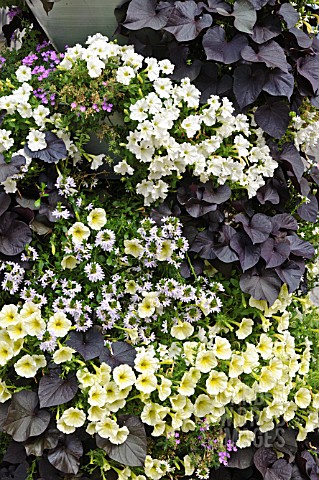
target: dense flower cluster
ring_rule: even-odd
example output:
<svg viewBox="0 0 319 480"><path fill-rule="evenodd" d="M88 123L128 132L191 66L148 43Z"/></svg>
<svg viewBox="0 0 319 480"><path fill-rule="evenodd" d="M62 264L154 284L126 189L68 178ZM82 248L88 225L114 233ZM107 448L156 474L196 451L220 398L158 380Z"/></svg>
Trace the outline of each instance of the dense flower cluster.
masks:
<svg viewBox="0 0 319 480"><path fill-rule="evenodd" d="M199 106L200 91L193 86L188 78L183 79L180 85L175 85L168 77L174 67L168 60L158 61L152 58L145 58L134 52L133 46L120 46L97 34L87 41L87 48L78 45L67 49L63 59L50 50L41 52L42 61L49 63L49 68L35 64L40 54L27 55L15 73L16 80L20 83L20 87L12 86L11 93L0 98L0 108L7 112L8 119L17 114L23 119L29 119L28 132L24 138L16 139L11 128L1 128L0 133L1 152L9 159L18 154L28 159L33 154L47 163L68 157L76 163L80 161L81 142L72 140L68 132L70 122L110 113L114 106L106 96L95 93L89 103L83 101L82 84L79 85L79 97L70 101L71 113L66 114L59 106L66 94L70 96L69 87L59 80L60 71L76 72L80 67L83 77L88 76L90 81L97 80L107 93L111 77L121 92L129 92L132 85L138 87L137 98L133 98L129 107L128 119L132 127L127 138L128 143L123 144L125 157L115 168L116 173L135 177L134 173L145 170L144 177L136 186L137 193L144 196L145 205L165 199L168 193L170 181L183 175L187 169L203 182L213 179L220 186L227 181L245 188L251 198L264 183L264 178L272 176L277 164L271 156L261 129L252 127L247 116L242 114L234 116L234 108L227 98L221 99L217 96L211 96L204 107ZM56 157L50 158L50 147L53 137L48 135L48 131L53 131L55 136L63 141L66 149L61 148ZM13 175L2 182L7 192L15 192L18 175ZM44 81L53 71L57 86L51 92L48 84L44 89ZM122 106L116 100L116 109L123 114L126 103ZM93 155L92 169L96 168L96 159ZM21 150L22 145L26 140L27 149ZM103 163L103 155L98 164Z"/></svg>

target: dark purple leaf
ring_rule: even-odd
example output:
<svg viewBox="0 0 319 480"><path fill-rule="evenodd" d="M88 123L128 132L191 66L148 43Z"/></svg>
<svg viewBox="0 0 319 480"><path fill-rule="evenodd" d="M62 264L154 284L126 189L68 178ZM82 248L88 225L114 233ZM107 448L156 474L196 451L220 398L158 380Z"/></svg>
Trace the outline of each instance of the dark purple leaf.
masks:
<svg viewBox="0 0 319 480"><path fill-rule="evenodd" d="M252 103L257 99L263 88L265 81L265 69L259 66L240 65L236 67L234 74L234 91L235 97L241 109Z"/></svg>
<svg viewBox="0 0 319 480"><path fill-rule="evenodd" d="M46 429L50 421L50 413L45 410L38 410L38 397L36 393L32 391L23 390L14 394L13 394L11 403L8 410L8 414L3 428L5 432L12 436L13 440L20 442L26 441L30 437L42 434Z"/></svg>
<svg viewBox="0 0 319 480"><path fill-rule="evenodd" d="M238 255L229 247L231 239L236 233L235 229L228 225L223 225L222 230L219 234L218 242L214 243L214 252L219 260L225 263L230 263L238 260Z"/></svg>
<svg viewBox="0 0 319 480"><path fill-rule="evenodd" d="M78 383L75 374L69 374L65 379L61 378L56 374L53 371L50 375L46 375L41 378L39 384L39 388L38 392L40 403L40 407L48 407L60 405L68 402L73 399L77 392L78 388Z"/></svg>
<svg viewBox="0 0 319 480"><path fill-rule="evenodd" d="M9 195L3 192L0 192L0 216L5 212L6 212L10 205L11 201L11 199Z"/></svg>
<svg viewBox="0 0 319 480"><path fill-rule="evenodd" d="M284 72L278 68L268 70L266 80L262 89L271 95L276 96L284 96L290 99L293 92L294 86L294 75L288 72Z"/></svg>
<svg viewBox="0 0 319 480"><path fill-rule="evenodd" d="M308 197L308 203L302 203L298 209L297 210L298 215L304 220L315 223L317 221L318 211L318 202L316 196L312 194L308 194L307 199ZM0 250L1 252L1 247Z"/></svg>
<svg viewBox="0 0 319 480"><path fill-rule="evenodd" d="M192 268L196 275L201 275L203 271L205 266L204 262L200 259L192 259L191 264L192 264ZM180 266L180 274L181 274L183 278L190 278L193 274L187 261L183 261Z"/></svg>
<svg viewBox="0 0 319 480"><path fill-rule="evenodd" d="M279 10L279 14L282 16L286 23L288 29L290 29L296 25L296 24L299 20L299 14L293 6L289 3L286 3L282 4Z"/></svg>
<svg viewBox="0 0 319 480"><path fill-rule="evenodd" d="M31 199L23 197L21 197L17 195L15 198L16 201L21 207L30 209L31 210L35 210L39 209L35 206L36 199ZM0 203L1 205L1 201L0 199Z"/></svg>
<svg viewBox="0 0 319 480"><path fill-rule="evenodd" d="M235 217L235 220L241 222L245 231L251 239L253 244L260 243L264 242L268 237L272 229L272 224L270 218L264 214L258 213L253 216L250 220L244 215L240 214Z"/></svg>
<svg viewBox="0 0 319 480"><path fill-rule="evenodd" d="M190 216L194 218L197 218L217 209L217 205L208 203L194 198L191 198L186 202L185 207L186 211L188 212Z"/></svg>
<svg viewBox="0 0 319 480"><path fill-rule="evenodd" d="M284 50L280 47L278 43L274 41L269 41L268 43L260 46L256 53L251 46L247 46L242 50L241 55L244 60L254 63L263 63L267 66L271 68L278 68L284 72L288 72L289 66L287 62L286 57Z"/></svg>
<svg viewBox="0 0 319 480"><path fill-rule="evenodd" d="M41 435L35 438L31 438L24 443L25 450L28 456L33 455L37 457L41 457L44 450L48 449L52 449L56 447L58 443L59 439L61 435L61 432L55 428L50 428Z"/></svg>
<svg viewBox="0 0 319 480"><path fill-rule="evenodd" d="M229 13L230 13L231 9L230 5L222 0L207 0L207 5L204 3L200 2L199 5L200 7L204 8L208 11L214 13L219 13L220 9L224 10Z"/></svg>
<svg viewBox="0 0 319 480"><path fill-rule="evenodd" d="M302 177L299 181L300 192L303 196L307 196L310 192L311 191L311 187L309 183L306 179L307 178Z"/></svg>
<svg viewBox="0 0 319 480"><path fill-rule="evenodd" d="M9 463L13 464L22 463L26 458L26 451L23 444L13 441L11 441L5 454L2 460Z"/></svg>
<svg viewBox="0 0 319 480"><path fill-rule="evenodd" d="M301 30L300 28L292 27L289 31L295 38L299 46L306 49L311 47L312 43L312 38Z"/></svg>
<svg viewBox="0 0 319 480"><path fill-rule="evenodd" d="M0 218L0 252L8 256L16 255L20 253L24 250L25 246L31 242L32 238L32 233L28 225L20 221L16 220L16 214L9 212L3 214Z"/></svg>
<svg viewBox="0 0 319 480"><path fill-rule="evenodd" d="M39 473L42 477L38 480L61 480L61 478L59 474L60 472L51 465L46 456L42 456L38 461Z"/></svg>
<svg viewBox="0 0 319 480"><path fill-rule="evenodd" d="M289 112L290 112L289 108L284 102L280 101L276 101L274 102L268 103L259 107L258 108L255 113L255 120L258 125L267 133L273 137L279 139L284 135L288 127L290 120Z"/></svg>
<svg viewBox="0 0 319 480"><path fill-rule="evenodd" d="M125 21L123 24L127 29L132 30L138 30L146 27L151 28L155 30L159 30L165 26L166 24L173 6L167 2L162 2L162 8L157 8L158 0L132 0L129 4Z"/></svg>
<svg viewBox="0 0 319 480"><path fill-rule="evenodd" d="M241 52L244 47L248 45L248 40L245 35L239 34L236 35L228 42L226 38L225 30L219 26L214 26L207 31L203 37L202 43L206 54L207 60L214 60L226 64L230 64L238 61L241 57Z"/></svg>
<svg viewBox="0 0 319 480"><path fill-rule="evenodd" d="M2 154L0 154L0 183L5 182L6 179L20 172L21 165L22 166L26 164L26 160L24 156L20 155L16 155L12 157L10 163L6 163Z"/></svg>
<svg viewBox="0 0 319 480"><path fill-rule="evenodd" d="M198 253L201 258L206 259L213 259L217 257L214 251L214 235L207 230L201 232L196 236L195 240L192 244L190 250L191 251Z"/></svg>
<svg viewBox="0 0 319 480"><path fill-rule="evenodd" d="M292 466L284 459L279 459L270 467L267 470L264 477L264 480L289 480L291 479L292 471Z"/></svg>
<svg viewBox="0 0 319 480"><path fill-rule="evenodd" d="M293 143L285 143L283 146L282 151L280 155L280 160L282 160L288 163L292 168L292 170L298 181L299 183L304 172L305 168L304 164L301 158L299 151L298 151Z"/></svg>
<svg viewBox="0 0 319 480"><path fill-rule="evenodd" d="M118 366L122 364L126 364L134 368L134 361L136 356L136 352L135 348L131 345L124 341L118 341L111 344L111 350L105 347L99 358L101 362L105 362L113 369Z"/></svg>
<svg viewBox="0 0 319 480"><path fill-rule="evenodd" d="M296 441L297 433L294 429L290 428L284 428L280 433L278 437L274 443L274 448L279 451L284 453L289 456L289 463L293 462L295 458L295 453L296 455L298 447Z"/></svg>
<svg viewBox="0 0 319 480"><path fill-rule="evenodd" d="M318 186L319 184L319 170L317 166L313 166L310 171L310 175L312 179Z"/></svg>
<svg viewBox="0 0 319 480"><path fill-rule="evenodd" d="M290 235L286 237L290 244L291 252L293 254L304 258L309 259L313 258L315 251L314 247L308 242L303 240L296 235Z"/></svg>
<svg viewBox="0 0 319 480"><path fill-rule="evenodd" d="M237 452L232 452L227 466L230 468L237 468L241 470L246 469L253 465L254 463L254 455L257 449L253 446L250 447L242 449L238 449Z"/></svg>
<svg viewBox="0 0 319 480"><path fill-rule="evenodd" d="M290 243L285 239L275 239L269 238L261 245L261 254L262 258L266 261L266 268L276 267L282 264L286 261L289 256L290 252Z"/></svg>
<svg viewBox="0 0 319 480"><path fill-rule="evenodd" d="M96 442L98 447L103 449L111 459L120 463L120 464L132 467L140 467L144 465L147 451L147 440L144 425L138 417L131 415L120 415L118 418L118 423L120 427L125 426L129 429L129 434L125 442L120 445L115 445L111 443L106 439L102 438L98 435L96 437Z"/></svg>
<svg viewBox="0 0 319 480"><path fill-rule="evenodd" d="M266 181L266 183L263 187L259 188L256 195L259 202L264 205L267 201L273 204L278 204L280 201L280 199L278 191L273 185L273 180L271 179Z"/></svg>
<svg viewBox="0 0 319 480"><path fill-rule="evenodd" d="M30 157L39 159L47 163L57 163L58 161L66 158L68 154L65 144L63 140L57 137L57 135L52 132L45 132L45 140L47 144L46 148L35 152L30 150L26 144L24 150L26 154Z"/></svg>
<svg viewBox="0 0 319 480"><path fill-rule="evenodd" d="M318 94L319 88L319 55L309 56L303 57L299 57L297 61L297 67L298 73L309 81L313 89L314 95Z"/></svg>
<svg viewBox="0 0 319 480"><path fill-rule="evenodd" d="M233 250L238 254L239 260L243 271L245 271L252 267L256 265L260 258L260 252L261 250L260 245L254 245L250 239L245 233L241 232L242 233L237 233L231 238L230 245Z"/></svg>
<svg viewBox="0 0 319 480"><path fill-rule="evenodd" d="M305 480L306 478L302 473L297 465L298 464L293 464L292 467L292 473L291 480Z"/></svg>
<svg viewBox="0 0 319 480"><path fill-rule="evenodd" d="M280 20L272 15L267 15L261 19L261 21L256 24L253 29L252 40L259 44L261 44L266 42L277 36L281 33L281 25Z"/></svg>
<svg viewBox="0 0 319 480"><path fill-rule="evenodd" d="M280 229L293 230L297 230L298 228L298 224L296 220L292 215L285 213L281 214L278 214L271 218L272 223L273 227L271 233L274 235L278 235L279 232L280 234Z"/></svg>
<svg viewBox="0 0 319 480"><path fill-rule="evenodd" d="M288 285L289 293L291 293L296 290L299 286L301 280L302 274L300 267L296 263L292 261L288 261L286 264L275 268L276 272L281 280Z"/></svg>
<svg viewBox="0 0 319 480"><path fill-rule="evenodd" d="M51 464L57 469L63 473L76 475L79 469L80 459L83 454L83 449L81 441L74 435L66 435L65 439L65 443L63 445L59 445L48 453L48 459Z"/></svg>
<svg viewBox="0 0 319 480"><path fill-rule="evenodd" d="M195 80L198 76L202 65L202 61L198 59L194 59L189 65L189 47L185 45L181 44L177 42L171 42L168 46L168 57L175 66L173 74L170 75L170 78L177 81L180 81L187 76L191 81Z"/></svg>
<svg viewBox="0 0 319 480"><path fill-rule="evenodd" d="M268 468L272 466L277 460L277 456L275 452L272 448L270 448L260 447L256 452L254 456L254 463L257 469L259 470L263 477L264 477L266 473Z"/></svg>
<svg viewBox="0 0 319 480"><path fill-rule="evenodd" d="M174 36L178 42L183 42L195 39L203 29L210 27L212 23L212 17L208 14L202 14L202 9L192 0L186 0L185 2L175 1L173 10L170 13L167 24L163 28Z"/></svg>
<svg viewBox="0 0 319 480"><path fill-rule="evenodd" d="M282 283L279 278L277 274L272 270L260 269L254 267L243 274L240 280L240 286L243 292L248 293L257 300L267 300L270 306L272 305L278 297Z"/></svg>
<svg viewBox="0 0 319 480"><path fill-rule="evenodd" d="M7 401L4 403L0 403L0 432L4 432L3 427L5 423L7 416L9 407L11 403L11 401Z"/></svg>
<svg viewBox="0 0 319 480"><path fill-rule="evenodd" d="M206 201L207 202L217 204L219 205L225 202L230 198L231 194L231 190L228 185L224 185L220 186L216 189L214 189L212 184L205 184L205 188L203 193L202 200Z"/></svg>
<svg viewBox="0 0 319 480"><path fill-rule="evenodd" d="M85 332L81 333L82 332L71 331L69 335L70 338L67 340L66 344L74 349L83 356L86 361L97 357L103 352L104 348L104 338L101 332L101 328L97 326L94 326Z"/></svg>
<svg viewBox="0 0 319 480"><path fill-rule="evenodd" d="M255 9L251 3L247 0L237 0L234 4L232 15L235 17L234 24L235 28L240 31L251 34L253 33L253 28L256 22L257 18L257 14Z"/></svg>

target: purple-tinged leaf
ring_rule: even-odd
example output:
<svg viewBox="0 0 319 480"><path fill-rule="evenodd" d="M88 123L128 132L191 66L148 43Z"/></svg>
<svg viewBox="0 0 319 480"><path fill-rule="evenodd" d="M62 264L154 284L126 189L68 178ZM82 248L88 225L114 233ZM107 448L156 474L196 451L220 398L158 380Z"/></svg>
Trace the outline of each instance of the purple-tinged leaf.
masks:
<svg viewBox="0 0 319 480"><path fill-rule="evenodd" d="M191 81L195 80L198 76L202 65L202 61L198 59L194 59L191 64L188 63L189 55L189 47L185 45L181 44L177 42L173 42L168 45L169 57L170 61L175 65L174 72L170 76L171 79L178 81L180 81L187 76Z"/></svg>
<svg viewBox="0 0 319 480"><path fill-rule="evenodd" d="M298 224L295 218L291 215L287 213L282 213L284 214L278 214L271 218L272 224L273 225L271 234L276 235L280 235L280 229L288 230L292 230L296 231L298 228Z"/></svg>
<svg viewBox="0 0 319 480"><path fill-rule="evenodd" d="M245 272L242 276L240 280L240 286L243 292L250 294L254 299L259 300L266 300L271 306L278 297L282 283L277 274L272 270L261 269L257 269L257 267L253 267L253 268Z"/></svg>
<svg viewBox="0 0 319 480"><path fill-rule="evenodd" d="M241 233L237 233L231 238L230 243L231 248L238 254L239 259L243 272L254 266L259 262L261 249L260 244L254 245L248 236L248 235L243 232L239 232Z"/></svg>
<svg viewBox="0 0 319 480"><path fill-rule="evenodd" d="M266 473L268 468L272 466L277 460L277 456L275 452L272 448L270 448L260 447L256 452L254 456L254 463L256 467L262 475L264 479L264 477Z"/></svg>
<svg viewBox="0 0 319 480"><path fill-rule="evenodd" d="M252 103L257 99L263 88L265 81L265 75L266 69L261 66L249 65L240 65L236 67L234 74L234 84L233 88L236 99L241 109Z"/></svg>
<svg viewBox="0 0 319 480"><path fill-rule="evenodd" d="M207 0L207 4L202 2L199 3L199 6L207 11L214 13L219 13L220 9L224 10L229 13L231 12L231 8L230 5L222 0Z"/></svg>
<svg viewBox="0 0 319 480"><path fill-rule="evenodd" d="M282 4L279 10L279 13L283 18L286 23L288 29L290 29L296 25L296 24L299 20L299 14L293 6L289 3L286 3Z"/></svg>
<svg viewBox="0 0 319 480"><path fill-rule="evenodd" d="M4 157L0 152L0 183L4 182L10 177L20 172L21 165L22 166L26 164L26 160L24 156L20 155L16 155L11 158L10 163L6 163Z"/></svg>
<svg viewBox="0 0 319 480"><path fill-rule="evenodd" d="M299 182L300 192L303 196L308 196L311 190L311 187L309 183L306 179L307 178L302 177Z"/></svg>
<svg viewBox="0 0 319 480"><path fill-rule="evenodd" d="M306 49L311 47L312 43L312 38L301 30L301 29L294 27L292 27L289 31L295 38L299 46Z"/></svg>
<svg viewBox="0 0 319 480"><path fill-rule="evenodd" d="M254 63L264 63L267 67L274 68L278 68L284 72L288 72L289 66L287 62L285 53L283 49L277 42L273 41L269 41L268 43L260 46L256 53L251 46L247 46L242 50L241 55L244 60Z"/></svg>
<svg viewBox="0 0 319 480"><path fill-rule="evenodd" d="M200 102L205 104L211 95L221 95L230 90L231 90L233 81L231 76L226 74L219 79L218 78L218 68L217 64L211 61L206 61L202 63L202 64L200 73L196 79L194 83L195 85L201 92Z"/></svg>
<svg viewBox="0 0 319 480"><path fill-rule="evenodd" d="M59 439L62 435L60 431L55 428L49 428L41 435L35 438L31 438L24 443L24 447L25 451L28 456L33 455L37 457L41 457L43 455L43 451L47 449L52 449L56 447L58 443Z"/></svg>
<svg viewBox="0 0 319 480"><path fill-rule="evenodd" d="M217 258L221 261L225 263L230 263L238 260L238 255L229 247L231 239L236 233L235 229L228 225L223 225L222 230L219 234L218 241L214 245L214 251Z"/></svg>
<svg viewBox="0 0 319 480"><path fill-rule="evenodd" d="M280 155L280 160L282 160L286 162L290 165L295 176L298 181L299 182L305 170L305 167L299 152L293 143L285 143L283 146L282 151Z"/></svg>
<svg viewBox="0 0 319 480"><path fill-rule="evenodd" d="M297 69L298 73L309 81L313 89L313 93L316 95L319 91L319 55L309 56L303 57L299 57L297 61Z"/></svg>
<svg viewBox="0 0 319 480"><path fill-rule="evenodd" d="M207 230L201 232L196 236L195 240L192 244L190 250L191 251L198 253L201 258L206 259L215 259L216 255L214 251L214 234L213 234Z"/></svg>
<svg viewBox="0 0 319 480"><path fill-rule="evenodd" d="M290 293L296 290L299 286L303 272L302 271L297 263L292 261L288 261L283 265L275 268L275 270L282 282L286 283L288 287Z"/></svg>
<svg viewBox="0 0 319 480"><path fill-rule="evenodd" d="M263 91L265 91L271 95L276 96L284 96L290 99L294 89L294 75L288 72L284 72L278 68L276 68L267 71L266 81L263 87Z"/></svg>
<svg viewBox="0 0 319 480"><path fill-rule="evenodd" d="M253 446L242 449L239 449L231 454L227 467L232 468L237 468L241 470L246 469L253 465L254 463L254 455L256 451L256 447ZM224 478L221 478L221 480L224 480ZM219 470L218 468L217 473ZM214 474L215 476L215 471Z"/></svg>
<svg viewBox="0 0 319 480"><path fill-rule="evenodd" d="M203 271L205 266L204 262L200 259L192 259L191 264L192 264L192 268L196 275L201 275ZM180 266L180 274L181 274L183 278L190 278L193 274L188 262L187 261L183 261Z"/></svg>
<svg viewBox="0 0 319 480"><path fill-rule="evenodd" d="M267 201L271 203L272 204L278 204L280 201L278 190L274 187L272 178L266 182L266 183L263 187L259 188L256 195L258 200L262 205L266 204Z"/></svg>
<svg viewBox="0 0 319 480"><path fill-rule="evenodd" d="M290 244L291 253L294 255L309 259L313 258L315 251L314 247L312 246L310 242L303 240L296 235L290 235L286 237Z"/></svg>
<svg viewBox="0 0 319 480"><path fill-rule="evenodd" d="M38 392L40 404L40 408L55 406L63 404L68 402L74 398L78 390L78 382L75 375L70 373L65 379L59 377L56 373L52 372L51 374L43 376L40 380Z"/></svg>
<svg viewBox="0 0 319 480"><path fill-rule="evenodd" d="M4 456L3 455L2 461L14 464L22 463L26 458L26 451L23 444L13 441L11 441Z"/></svg>
<svg viewBox="0 0 319 480"><path fill-rule="evenodd" d="M304 220L314 223L317 221L318 213L318 201L315 195L311 194L308 194L307 198L309 198L307 202L301 204L297 210L298 215ZM1 252L1 247L0 250Z"/></svg>
<svg viewBox="0 0 319 480"><path fill-rule="evenodd" d="M283 264L288 258L290 253L290 243L285 239L275 239L269 238L261 245L261 254L262 258L266 261L266 268L271 268L276 267Z"/></svg>
<svg viewBox="0 0 319 480"><path fill-rule="evenodd" d="M78 472L80 463L80 459L83 454L83 449L81 441L74 435L65 435L65 444L59 445L48 453L48 459L51 464L57 469L63 473L76 475Z"/></svg>
<svg viewBox="0 0 319 480"><path fill-rule="evenodd" d="M0 192L0 216L7 211L10 205L11 201L10 195L9 195L4 192Z"/></svg>
<svg viewBox="0 0 319 480"><path fill-rule="evenodd" d="M193 198L191 198L186 202L185 207L186 210L189 215L194 218L198 218L208 213L217 209L217 205L216 204L212 204Z"/></svg>
<svg viewBox="0 0 319 480"><path fill-rule="evenodd" d="M270 467L267 470L264 477L264 480L289 480L291 479L292 471L292 466L284 459L279 459Z"/></svg>
<svg viewBox="0 0 319 480"><path fill-rule="evenodd" d="M291 480L305 480L306 477L303 476L302 473L299 468L297 464L293 464L292 467L292 473Z"/></svg>
<svg viewBox="0 0 319 480"><path fill-rule="evenodd" d="M111 349L105 347L103 351L100 355L99 360L106 363L113 369L118 366L123 364L127 364L133 368L135 364L134 362L136 355L136 351L134 347L128 343L124 341L118 341L111 344Z"/></svg>
<svg viewBox="0 0 319 480"><path fill-rule="evenodd" d="M120 427L125 426L129 429L129 434L125 442L119 445L114 445L106 439L102 438L98 435L96 437L96 443L98 447L103 449L111 459L120 463L120 464L132 467L140 467L144 465L147 451L147 439L144 425L138 417L131 415L120 415L118 418L118 423Z"/></svg>
<svg viewBox="0 0 319 480"><path fill-rule="evenodd" d="M47 163L57 163L58 161L66 158L68 154L64 141L57 136L57 135L52 132L45 132L45 140L48 146L44 149L33 152L27 145L24 146L24 150L27 155L32 158L37 158Z"/></svg>
<svg viewBox="0 0 319 480"><path fill-rule="evenodd" d="M225 30L219 26L214 26L207 31L203 37L202 43L206 54L207 60L214 60L226 64L236 63L241 57L241 52L248 44L248 40L245 35L239 34L236 35L228 42L226 38Z"/></svg>
<svg viewBox="0 0 319 480"><path fill-rule="evenodd" d="M11 401L7 401L4 403L0 403L0 432L4 432L3 427L4 425L8 414L8 410L11 403Z"/></svg>
<svg viewBox="0 0 319 480"><path fill-rule="evenodd" d="M293 462L298 449L296 438L297 434L296 430L289 428L284 428L277 440L274 443L274 447L275 449L288 455L289 457L289 463Z"/></svg>
<svg viewBox="0 0 319 480"><path fill-rule="evenodd" d="M253 5L256 10L259 10L264 6L270 2L270 0L249 0L252 5Z"/></svg>
<svg viewBox="0 0 319 480"><path fill-rule="evenodd" d="M195 1L191 0L186 0L185 2L175 1L173 10L170 13L167 24L163 28L174 36L178 42L183 42L193 40L199 35L202 30L211 26L213 20L210 14L202 14L202 9L198 7Z"/></svg>
<svg viewBox="0 0 319 480"><path fill-rule="evenodd" d="M21 207L30 209L31 210L35 210L39 209L35 206L36 199L31 199L23 197L20 197L18 194L15 198L16 201ZM1 204L1 199L0 201L0 206Z"/></svg>
<svg viewBox="0 0 319 480"><path fill-rule="evenodd" d="M173 6L167 2L162 2L162 8L157 8L158 0L132 0L129 4L125 21L123 24L126 29L133 30L138 30L147 27L155 30L159 30L165 26L168 20L170 13L173 8Z"/></svg>
<svg viewBox="0 0 319 480"><path fill-rule="evenodd" d="M30 437L42 434L46 429L50 421L50 413L45 410L38 410L38 397L36 393L32 391L23 390L14 394L13 394L7 417L3 427L4 431L8 434L12 436L13 440L20 442L26 441Z"/></svg>
<svg viewBox="0 0 319 480"><path fill-rule="evenodd" d="M273 137L279 139L284 135L288 127L290 120L289 112L290 112L289 108L284 102L278 101L270 102L266 104L261 106L256 110L254 118L257 124L267 133Z"/></svg>
<svg viewBox="0 0 319 480"><path fill-rule="evenodd" d="M216 189L213 188L213 185L208 183L209 184L205 184L205 189L203 193L202 199L207 202L209 203L213 203L219 205L225 202L230 198L231 194L231 190L228 185L222 185L220 186Z"/></svg>
<svg viewBox="0 0 319 480"><path fill-rule="evenodd" d="M253 32L253 28L256 22L257 18L257 14L255 9L251 3L247 0L238 0L234 3L232 15L235 17L234 24L235 28L240 31L245 33L252 34Z"/></svg>
<svg viewBox="0 0 319 480"><path fill-rule="evenodd" d="M313 181L318 185L319 185L319 168L317 166L313 166L310 171L310 175Z"/></svg>
<svg viewBox="0 0 319 480"><path fill-rule="evenodd" d="M16 214L9 212L5 212L0 218L0 252L7 256L11 256L16 255L20 253L24 250L25 246L31 242L32 238L32 233L28 225L20 221L16 220Z"/></svg>
<svg viewBox="0 0 319 480"><path fill-rule="evenodd" d="M81 332L71 331L69 335L70 337L66 342L67 345L75 349L79 353L81 354L86 361L97 357L101 354L104 349L104 338L101 332L101 328L95 325L85 332Z"/></svg>
<svg viewBox="0 0 319 480"><path fill-rule="evenodd" d="M270 217L260 213L256 213L250 220L243 214L236 215L235 220L241 222L245 231L251 239L253 244L260 243L264 242L269 236L271 232L272 228L272 223Z"/></svg>
<svg viewBox="0 0 319 480"><path fill-rule="evenodd" d="M262 44L268 41L277 36L281 33L281 25L280 20L272 15L267 15L261 19L261 21L256 24L253 29L252 40L259 44Z"/></svg>

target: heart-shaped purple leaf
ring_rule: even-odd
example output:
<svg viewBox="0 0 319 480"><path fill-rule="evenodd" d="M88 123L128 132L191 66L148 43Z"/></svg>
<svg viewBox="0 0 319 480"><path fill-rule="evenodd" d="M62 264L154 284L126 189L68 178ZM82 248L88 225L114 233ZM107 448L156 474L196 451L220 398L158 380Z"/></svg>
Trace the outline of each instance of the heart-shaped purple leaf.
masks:
<svg viewBox="0 0 319 480"><path fill-rule="evenodd" d="M0 154L0 183L5 182L6 179L20 172L20 170L21 166L25 165L26 161L25 157L21 155L17 155L13 156L9 163L6 163L2 154Z"/></svg>
<svg viewBox="0 0 319 480"><path fill-rule="evenodd" d="M46 148L35 152L31 150L26 143L24 150L27 155L32 158L37 158L47 163L57 163L58 161L66 158L68 154L64 141L57 136L57 135L52 132L45 132L45 140L47 144Z"/></svg>
<svg viewBox="0 0 319 480"><path fill-rule="evenodd" d="M104 348L104 338L101 332L101 328L97 326L90 327L90 329L83 333L74 331L70 332L69 337L66 343L69 346L75 349L79 353L81 354L86 361L98 357L102 352Z"/></svg>
<svg viewBox="0 0 319 480"><path fill-rule="evenodd" d="M75 374L70 374L64 379L58 376L56 373L53 372L49 375L45 375L40 379L38 392L40 403L40 408L55 406L63 404L68 402L73 399L77 392L78 388L78 383Z"/></svg>
<svg viewBox="0 0 319 480"><path fill-rule="evenodd" d="M31 242L32 238L32 233L28 225L16 219L16 214L9 212L5 212L0 218L0 252L7 256L11 256L16 255L20 253L24 250L25 246Z"/></svg>
<svg viewBox="0 0 319 480"><path fill-rule="evenodd" d="M202 43L206 54L207 60L214 60L226 64L236 63L241 57L241 52L248 44L248 40L245 35L239 34L235 35L228 43L225 31L221 26L215 26L209 29L204 35Z"/></svg>
<svg viewBox="0 0 319 480"><path fill-rule="evenodd" d="M177 41L182 42L193 40L199 35L202 30L211 26L213 20L210 14L203 14L201 8L192 0L187 0L183 2L179 1L175 1L173 10L170 13L168 21L164 29L174 35Z"/></svg>
<svg viewBox="0 0 319 480"><path fill-rule="evenodd" d="M290 120L289 112L290 112L288 105L281 101L277 101L273 102L269 102L264 105L262 105L256 110L255 115L255 120L258 125L267 133L273 137L279 139L284 135L288 127Z"/></svg>
<svg viewBox="0 0 319 480"><path fill-rule="evenodd" d="M105 347L99 357L100 361L106 363L113 369L118 366L124 364L134 367L134 362L136 355L136 351L134 347L128 343L123 341L119 341L111 343L111 349Z"/></svg>

